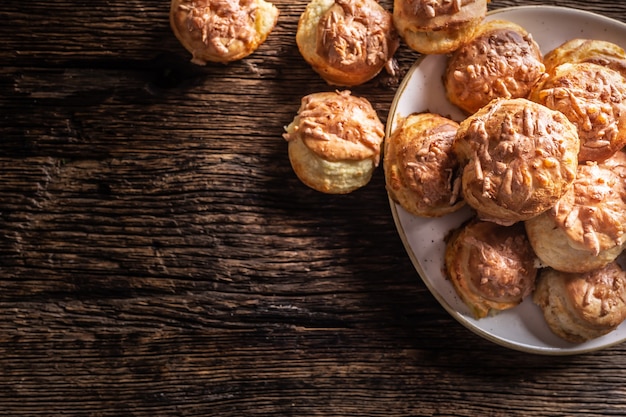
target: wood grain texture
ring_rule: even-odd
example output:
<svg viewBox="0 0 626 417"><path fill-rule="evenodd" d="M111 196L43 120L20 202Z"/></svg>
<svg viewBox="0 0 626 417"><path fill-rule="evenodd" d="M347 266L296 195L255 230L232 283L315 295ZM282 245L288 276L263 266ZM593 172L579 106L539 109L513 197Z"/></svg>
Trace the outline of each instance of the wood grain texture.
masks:
<svg viewBox="0 0 626 417"><path fill-rule="evenodd" d="M504 349L471 333L451 318L421 283L398 237L388 205L381 169L367 187L345 196L323 195L303 186L290 169L282 133L306 93L331 89L302 61L294 41L297 20L307 1L275 0L281 14L276 29L254 55L236 63L194 66L168 27L168 1L100 0L92 2L4 0L1 5L0 90L0 412L12 416L399 416L626 415L626 347L622 345L591 354L555 358L529 355ZM397 56L401 72L395 78L383 75L352 91L369 99L384 122L399 82L418 56L402 46ZM626 21L626 4L591 0L549 2L579 8ZM493 0L489 9L518 5L522 2ZM380 2L390 10L392 1Z"/></svg>

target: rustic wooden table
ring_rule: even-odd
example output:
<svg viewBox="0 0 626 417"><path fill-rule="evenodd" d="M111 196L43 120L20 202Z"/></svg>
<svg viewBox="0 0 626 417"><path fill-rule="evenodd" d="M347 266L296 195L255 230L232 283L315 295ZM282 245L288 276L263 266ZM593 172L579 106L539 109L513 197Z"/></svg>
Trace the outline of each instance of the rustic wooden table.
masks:
<svg viewBox="0 0 626 417"><path fill-rule="evenodd" d="M395 416L626 415L626 344L592 353L557 357L528 354L504 348L475 335L450 317L421 282L403 247L390 214L381 168L367 187L346 196L325 195L306 188L293 174L281 134L307 93L330 89L301 58L294 40L298 18L307 1L275 0L281 14L276 29L254 55L230 65L194 66L168 26L169 1L101 0L90 2L3 0L0 6L0 87L0 414L8 416ZM399 79L383 75L351 91L370 100L384 122L400 79L417 57L403 45L397 55L401 71ZM626 22L626 4L594 0L528 1L491 1L489 9L522 4L553 4L592 11Z"/></svg>

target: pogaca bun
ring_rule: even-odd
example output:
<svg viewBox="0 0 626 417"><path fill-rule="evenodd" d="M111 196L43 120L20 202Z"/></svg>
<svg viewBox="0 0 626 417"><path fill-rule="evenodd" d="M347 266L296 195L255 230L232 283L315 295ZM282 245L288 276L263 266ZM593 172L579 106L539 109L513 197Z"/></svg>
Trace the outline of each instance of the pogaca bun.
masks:
<svg viewBox="0 0 626 417"><path fill-rule="evenodd" d="M392 21L391 13L387 11L375 0L312 0L300 17L296 34L296 42L302 56L321 77L331 85L352 86L363 84L373 78L385 67L393 75L395 70L393 56L399 45L399 38Z"/></svg>
<svg viewBox="0 0 626 417"><path fill-rule="evenodd" d="M394 23L405 43L413 50L425 54L441 54L450 53L472 38L475 29L484 18L487 11L487 0L467 0L459 1L437 0L395 0L393 10Z"/></svg>
<svg viewBox="0 0 626 417"><path fill-rule="evenodd" d="M274 28L278 19L279 11L273 4L262 0L171 0L170 15L170 25L175 35L181 43L192 55L192 62L199 65L204 65L208 62L226 63L241 59L251 54L263 43Z"/></svg>
<svg viewBox="0 0 626 417"><path fill-rule="evenodd" d="M573 185L553 208L525 222L529 239L537 255L545 265L564 272L581 273L602 267L616 259L622 251L626 241L626 154L621 151L602 163L589 162L579 164Z"/></svg>
<svg viewBox="0 0 626 417"><path fill-rule="evenodd" d="M349 90L339 92L323 92L310 94L302 98L300 107L292 122L286 128L286 132L283 136L288 143L288 152L291 165L298 178L306 185L318 191L333 194L346 194L367 184L379 163L382 143L384 138L384 127L367 98L352 96Z"/></svg>
<svg viewBox="0 0 626 417"><path fill-rule="evenodd" d="M455 211L464 205L460 190L461 186L459 161L451 148L459 125L455 121L433 113L410 114L400 121L398 126L385 142L384 164L386 187L390 197L413 215L427 217L438 217Z"/></svg>
<svg viewBox="0 0 626 417"><path fill-rule="evenodd" d="M470 309L474 317L478 319L483 318L490 314L518 306L533 291L537 272L534 254L525 235L524 229L521 223L506 227L490 222L472 220L454 231L447 239L445 253L445 264L447 273L458 295Z"/></svg>
<svg viewBox="0 0 626 417"><path fill-rule="evenodd" d="M527 31L519 25L505 20L494 20L480 23L472 39L452 53L447 62L444 77L444 84L447 97L451 103L457 106L468 114L472 114L495 98L526 98L533 87L545 70L542 54L538 45Z"/></svg>
<svg viewBox="0 0 626 417"><path fill-rule="evenodd" d="M601 161L609 157L626 145L626 79L618 72L603 66L586 62L581 63L565 63L554 68L531 90L530 99L563 113L577 126L581 147L579 157L579 161Z"/></svg>
<svg viewBox="0 0 626 417"><path fill-rule="evenodd" d="M548 325L553 332L560 337L573 343L581 343L607 334L616 329L626 318L626 274L616 261L603 267L586 273L577 274L561 272L545 267L540 273L533 296L533 300L541 309Z"/></svg>
<svg viewBox="0 0 626 417"><path fill-rule="evenodd" d="M546 54L544 57L544 64L546 68L546 72L550 72L559 65L566 63L577 63L588 62L607 67L619 72L626 77L626 53L623 48L611 42L602 40L592 39L575 38L565 42Z"/></svg>
<svg viewBox="0 0 626 417"><path fill-rule="evenodd" d="M508 225L531 218L553 207L571 186L575 178L578 159L579 142L576 127L561 113L525 99L496 99L461 122L454 144L454 150L463 166L462 189L466 202L477 211L479 218L503 225Z"/></svg>

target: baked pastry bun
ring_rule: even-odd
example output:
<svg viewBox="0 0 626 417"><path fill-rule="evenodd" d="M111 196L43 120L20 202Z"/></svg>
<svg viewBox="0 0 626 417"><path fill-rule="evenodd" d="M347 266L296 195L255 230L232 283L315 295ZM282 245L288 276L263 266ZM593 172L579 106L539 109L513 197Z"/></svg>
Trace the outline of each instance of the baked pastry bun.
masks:
<svg viewBox="0 0 626 417"><path fill-rule="evenodd" d="M539 275L535 291L533 295L533 300L542 310L547 323L552 331L561 338L573 343L581 343L605 335L616 329L626 318L626 274L616 261L603 267L586 273L577 274L561 272L548 268L542 270Z"/></svg>
<svg viewBox="0 0 626 417"><path fill-rule="evenodd" d="M475 318L479 319L491 314L517 306L533 291L537 272L534 254L526 238L522 223L506 227L490 222L472 220L453 232L446 241L445 258L446 271L458 295L470 309Z"/></svg>
<svg viewBox="0 0 626 417"><path fill-rule="evenodd" d="M527 31L519 25L505 20L485 21L479 25L472 39L454 52L448 59L444 76L444 84L448 100L467 113L472 114L495 98L527 98L531 89L545 71L542 54L538 45Z"/></svg>
<svg viewBox="0 0 626 417"><path fill-rule="evenodd" d="M459 126L457 122L437 114L429 113L415 113L401 120L398 126L385 142L384 163L386 186L389 196L409 212L415 215L425 217L439 217L457 210L464 205L460 191L460 168L458 160L451 148Z"/></svg>
<svg viewBox="0 0 626 417"><path fill-rule="evenodd" d="M244 58L252 53L263 43L274 28L278 19L279 11L273 4L262 0L171 0L170 15L170 25L175 35L181 43L192 55L192 62L199 65L204 65L208 62L226 63Z"/></svg>
<svg viewBox="0 0 626 417"><path fill-rule="evenodd" d="M393 56L399 45L399 38L392 21L392 15L375 0L312 0L300 17L296 34L296 42L302 56L321 77L332 85L353 86L362 84L372 79L385 67L393 76L394 70Z"/></svg>
<svg viewBox="0 0 626 417"><path fill-rule="evenodd" d="M579 145L576 127L561 113L523 98L513 99L496 99L461 122L453 147L463 167L462 180L462 191L467 204L474 208L482 220L489 220L505 226L534 217L552 207L572 185L576 174Z"/></svg>
<svg viewBox="0 0 626 417"><path fill-rule="evenodd" d="M579 161L601 161L607 158L626 145L626 80L618 72L606 67L591 63L565 63L556 67L534 87L530 95L530 99L563 113L577 126L581 147L579 157Z"/></svg>
<svg viewBox="0 0 626 417"><path fill-rule="evenodd" d="M445 54L454 51L473 36L475 28L485 18L488 0L460 0L456 1L442 0L394 0L393 15L394 25L409 48L422 54Z"/></svg>
<svg viewBox="0 0 626 417"><path fill-rule="evenodd" d="M626 241L626 154L620 151L603 163L588 162L579 165L573 185L553 208L525 222L528 237L538 257L546 265L563 272L585 272L599 268L616 259L621 252Z"/></svg>
<svg viewBox="0 0 626 417"><path fill-rule="evenodd" d="M313 189L330 194L346 194L367 184L379 163L382 143L384 138L384 127L367 98L352 96L350 91L345 90L341 92L326 92L314 93L303 97L297 114L286 128L286 132L283 136L288 142L288 151L290 162L295 173L302 182Z"/></svg>
<svg viewBox="0 0 626 417"><path fill-rule="evenodd" d="M550 72L559 65L566 63L575 63L588 62L604 66L620 72L624 76L626 76L626 53L623 48L611 42L602 40L592 39L575 38L566 42L549 52L544 57L544 64L546 68L546 72Z"/></svg>

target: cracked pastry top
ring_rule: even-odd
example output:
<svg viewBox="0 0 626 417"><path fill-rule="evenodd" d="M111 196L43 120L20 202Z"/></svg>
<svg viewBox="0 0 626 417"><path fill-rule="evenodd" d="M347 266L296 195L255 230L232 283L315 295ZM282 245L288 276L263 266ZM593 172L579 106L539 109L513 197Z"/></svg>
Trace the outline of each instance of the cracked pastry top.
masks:
<svg viewBox="0 0 626 417"><path fill-rule="evenodd" d="M541 309L548 325L554 334L572 343L581 343L607 334L616 329L626 318L626 273L617 262L612 262L604 267L585 273L566 273L547 268L542 270L538 278L533 300Z"/></svg>
<svg viewBox="0 0 626 417"><path fill-rule="evenodd" d="M495 20L481 23L472 39L454 52L448 59L444 76L444 84L447 97L451 103L457 106L468 114L472 114L495 98L526 98L534 85L545 71L542 54L538 45L527 31L519 25L505 20Z"/></svg>
<svg viewBox="0 0 626 417"><path fill-rule="evenodd" d="M393 17L394 23L405 43L413 50L425 54L444 54L454 51L473 36L475 29L486 16L488 0L394 0Z"/></svg>
<svg viewBox="0 0 626 417"><path fill-rule="evenodd" d="M504 225L508 225L531 218L551 208L571 186L576 176L577 158L579 143L576 128L562 113L525 99L497 99L462 121L453 146L463 167L462 178L462 191L467 204L476 210L480 218Z"/></svg>
<svg viewBox="0 0 626 417"><path fill-rule="evenodd" d="M302 98L300 107L292 122L287 127L283 137L288 143L288 153L293 170L303 183L316 190L327 193L338 194L348 193L367 184L379 163L382 143L384 138L384 127L367 98L353 96L349 90L338 92L321 92L308 95Z"/></svg>
<svg viewBox="0 0 626 417"><path fill-rule="evenodd" d="M562 112L577 126L581 145L579 161L601 161L607 158L626 145L626 81L620 73L607 67L591 63L583 63L567 63L559 65L544 77L532 90L530 99L551 108Z"/></svg>
<svg viewBox="0 0 626 417"><path fill-rule="evenodd" d="M208 62L215 62L226 63L244 58L252 53L263 43L274 28L278 19L279 11L273 4L262 0L171 0L170 17L170 25L175 35L181 43L192 55L192 62L199 65L204 65Z"/></svg>
<svg viewBox="0 0 626 417"><path fill-rule="evenodd" d="M458 128L458 123L440 115L431 113L415 113L399 121L398 126L385 142L384 164L386 187L390 197L413 215L427 217L438 217L455 211L464 205L460 190L461 185L459 161L451 148Z"/></svg>
<svg viewBox="0 0 626 417"><path fill-rule="evenodd" d="M557 202L553 208L526 222L527 233L537 255L544 264L558 270L568 272L584 272L601 267L616 259L622 251L626 240L626 154L620 151L602 163L590 162L582 163L578 166L576 178L571 189Z"/></svg>
<svg viewBox="0 0 626 417"><path fill-rule="evenodd" d="M474 219L453 231L446 242L445 257L446 271L458 295L470 309L473 316L478 319L483 318L491 314L517 306L533 291L537 272L535 264L535 256L526 237L522 223L509 226L503 226Z"/></svg>
<svg viewBox="0 0 626 417"><path fill-rule="evenodd" d="M296 34L296 42L302 56L321 77L331 85L352 86L363 84L373 78L384 68L393 76L395 72L395 63L393 57L399 45L399 37L393 25L391 13L386 10L375 0L312 0L300 17Z"/></svg>

